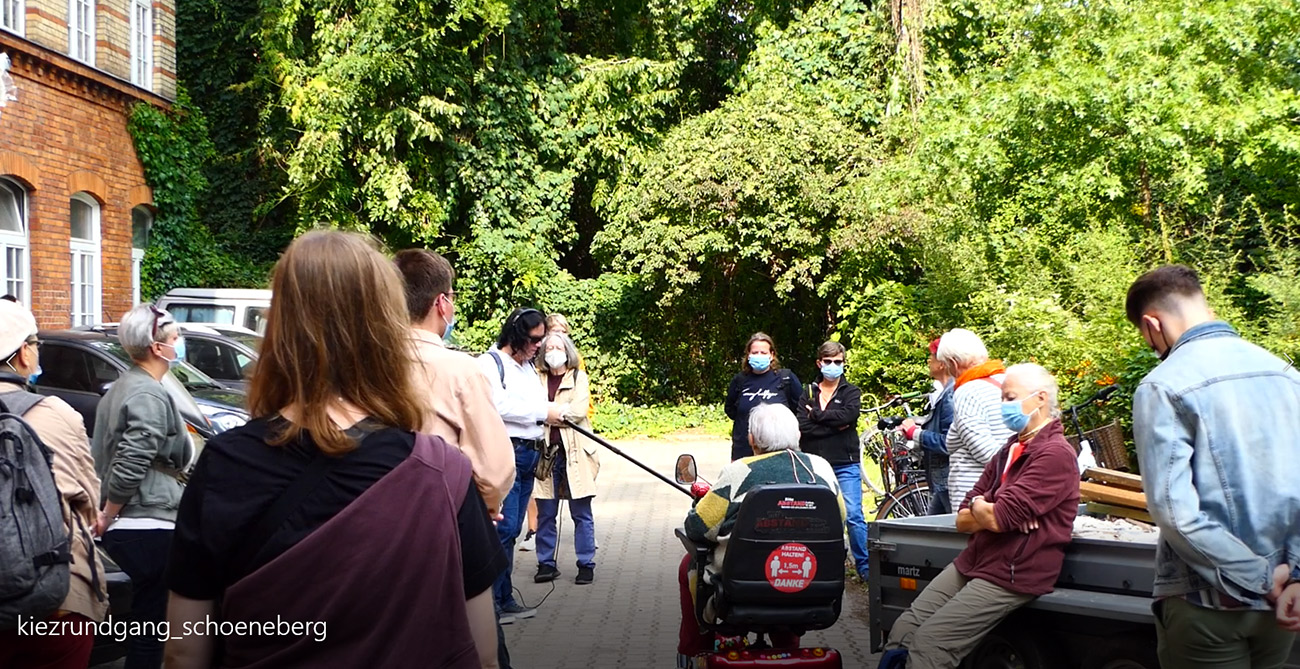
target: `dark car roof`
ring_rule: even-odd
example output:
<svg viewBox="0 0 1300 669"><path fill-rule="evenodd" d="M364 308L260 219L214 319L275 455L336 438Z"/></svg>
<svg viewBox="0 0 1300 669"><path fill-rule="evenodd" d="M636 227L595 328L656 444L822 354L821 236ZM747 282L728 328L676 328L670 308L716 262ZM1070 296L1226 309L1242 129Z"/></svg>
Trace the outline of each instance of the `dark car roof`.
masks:
<svg viewBox="0 0 1300 669"><path fill-rule="evenodd" d="M43 339L46 338L89 342L102 341L116 341L117 337L114 335L110 335L103 331L83 329L64 329L60 330L43 330L38 333L38 337Z"/></svg>

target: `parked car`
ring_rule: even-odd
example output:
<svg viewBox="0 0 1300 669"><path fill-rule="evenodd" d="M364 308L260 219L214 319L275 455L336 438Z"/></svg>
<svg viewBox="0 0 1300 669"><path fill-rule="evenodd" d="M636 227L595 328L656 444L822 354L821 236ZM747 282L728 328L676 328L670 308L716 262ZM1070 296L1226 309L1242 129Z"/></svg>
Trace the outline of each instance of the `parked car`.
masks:
<svg viewBox="0 0 1300 669"><path fill-rule="evenodd" d="M247 383L257 359L261 336L244 328L233 326L223 326L231 329L224 331L211 324L178 323L186 341L187 354L185 361L225 387L240 391L246 391ZM90 326L78 326L76 330L98 331L116 335L117 323Z"/></svg>
<svg viewBox="0 0 1300 669"><path fill-rule="evenodd" d="M93 330L40 331L42 372L35 387L38 393L61 397L82 415L88 433L93 434L97 404L108 389L132 364L130 358L118 342L115 334ZM161 381L172 396L193 434L199 438L199 445L216 434L240 425L248 420L244 392L226 388L187 363L180 363Z"/></svg>
<svg viewBox="0 0 1300 669"><path fill-rule="evenodd" d="M262 289L230 289L178 288L170 291L156 302L158 307L168 310L178 322L230 324L240 326L258 333L264 333L266 320L271 298L271 291Z"/></svg>

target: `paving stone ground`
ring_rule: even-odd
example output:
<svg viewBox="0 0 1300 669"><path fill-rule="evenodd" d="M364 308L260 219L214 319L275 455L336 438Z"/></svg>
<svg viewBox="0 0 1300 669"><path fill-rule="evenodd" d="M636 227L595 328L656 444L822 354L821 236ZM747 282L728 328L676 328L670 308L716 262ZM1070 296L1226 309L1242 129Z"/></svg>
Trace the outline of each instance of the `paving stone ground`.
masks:
<svg viewBox="0 0 1300 669"><path fill-rule="evenodd" d="M577 586L572 582L576 572L572 545L573 523L564 517L557 565L563 574L553 585L532 583L537 564L535 553L515 552L515 585L528 606L542 602L537 617L505 626L507 642L515 669L559 669L573 667L674 668L680 610L676 573L684 549L672 533L690 508L690 499L604 448L594 509L598 545L596 579L593 585ZM615 442L617 447L669 477L677 456L684 451L696 455L701 475L711 480L729 459L729 443L724 439L686 434L660 440ZM842 616L832 629L808 634L804 643L831 646L843 653L845 669L875 666L879 657L869 653L866 592L859 584L849 584Z"/></svg>

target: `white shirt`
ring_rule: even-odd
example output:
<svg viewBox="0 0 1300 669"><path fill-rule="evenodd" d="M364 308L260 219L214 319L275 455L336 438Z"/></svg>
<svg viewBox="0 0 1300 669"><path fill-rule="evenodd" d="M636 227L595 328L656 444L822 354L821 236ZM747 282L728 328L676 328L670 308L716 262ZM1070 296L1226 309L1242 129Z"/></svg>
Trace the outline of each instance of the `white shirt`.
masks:
<svg viewBox="0 0 1300 669"><path fill-rule="evenodd" d="M487 378L492 389L493 402L505 425L507 434L512 438L529 439L541 439L545 433L542 424L548 416L548 402L545 389L536 368L530 364L519 364L512 356L500 351L494 345L488 352L476 358L480 369ZM493 353L500 359L502 366L499 373Z"/></svg>

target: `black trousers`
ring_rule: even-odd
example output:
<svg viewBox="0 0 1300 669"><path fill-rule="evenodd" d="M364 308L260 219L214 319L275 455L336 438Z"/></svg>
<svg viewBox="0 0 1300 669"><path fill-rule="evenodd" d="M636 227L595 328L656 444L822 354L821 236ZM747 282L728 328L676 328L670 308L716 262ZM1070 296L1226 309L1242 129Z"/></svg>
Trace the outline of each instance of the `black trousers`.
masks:
<svg viewBox="0 0 1300 669"><path fill-rule="evenodd" d="M130 578L132 583L131 620L151 624L143 627L147 633L128 638L125 669L159 669L162 665L165 640L161 639L160 623L165 622L168 592L164 578L173 531L164 529L136 530L118 530L107 531L100 541L107 553Z"/></svg>

